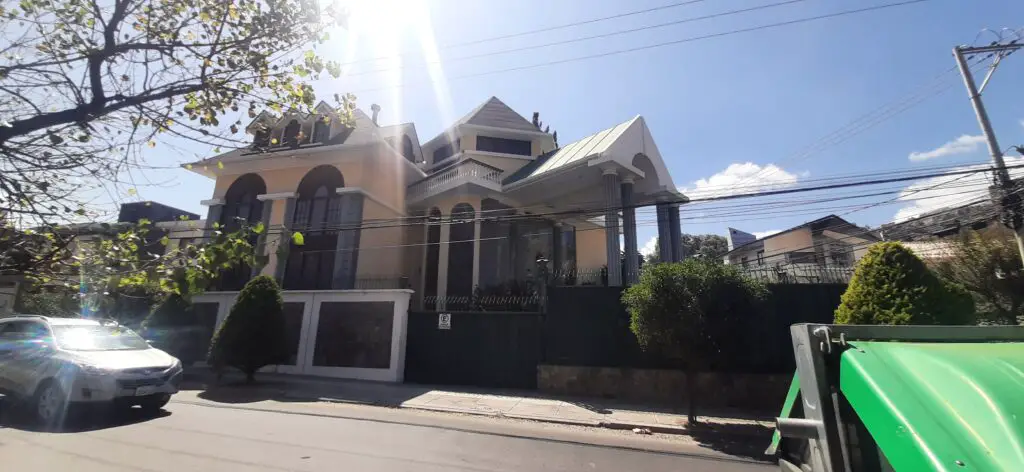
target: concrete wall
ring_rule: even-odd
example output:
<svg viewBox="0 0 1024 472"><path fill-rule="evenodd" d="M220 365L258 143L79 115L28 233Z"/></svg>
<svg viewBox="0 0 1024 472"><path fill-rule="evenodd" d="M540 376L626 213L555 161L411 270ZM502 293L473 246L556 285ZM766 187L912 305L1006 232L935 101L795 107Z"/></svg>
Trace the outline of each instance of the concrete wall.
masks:
<svg viewBox="0 0 1024 472"><path fill-rule="evenodd" d="M682 405L686 403L686 376L683 372L672 370L540 365L538 369L538 389L543 392L562 395L612 398L627 401L660 403L670 405ZM736 408L777 413L783 402L792 377L787 375L747 374L703 372L696 374L698 393L698 412L703 408Z"/></svg>
<svg viewBox="0 0 1024 472"><path fill-rule="evenodd" d="M786 233L770 237L764 240L764 252L766 257L796 251L809 251L813 250L813 240L810 228L802 228Z"/></svg>
<svg viewBox="0 0 1024 472"><path fill-rule="evenodd" d="M304 303L298 346L298 362L294 365L269 366L260 371L392 382L402 382L404 378L405 357L408 326L408 312L411 290L333 290L329 291L287 291L282 294L285 303ZM328 367L315 365L314 357L321 304L330 302L367 303L387 302L393 304L389 367L384 368ZM194 297L194 303L218 303L217 324L218 329L225 320L236 300L238 292L208 292Z"/></svg>

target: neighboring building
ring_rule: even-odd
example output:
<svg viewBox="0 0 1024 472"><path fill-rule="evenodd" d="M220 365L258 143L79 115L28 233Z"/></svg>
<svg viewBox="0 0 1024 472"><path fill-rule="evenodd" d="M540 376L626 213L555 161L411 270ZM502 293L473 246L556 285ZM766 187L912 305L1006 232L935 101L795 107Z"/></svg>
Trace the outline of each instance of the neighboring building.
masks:
<svg viewBox="0 0 1024 472"><path fill-rule="evenodd" d="M661 235L679 234L678 206L686 199L677 191L643 118L639 116L557 149L551 137L494 96L422 145L413 124L378 126L376 106L373 118L356 109L354 129L345 127L330 106L321 103L311 115L289 113L279 117L261 113L247 129L254 137L253 145L190 164L188 169L216 180L214 194L202 203L209 207L206 227L215 222L229 224L237 218L267 224L271 231L258 244L270 262L261 271L278 279L286 290L342 290L362 288L413 288L415 302L425 297L443 307L447 298L469 298L478 286L483 292L506 293L510 285L535 283L542 268L537 261L547 261L547 270L574 284L596 281L576 274L603 272L609 285L620 285L636 278L638 270L634 205L659 204ZM238 290L254 272L242 270L236 279L224 281L223 290ZM295 245L288 236L295 230L304 234L304 245ZM626 266L620 258L620 227L625 240ZM676 259L678 243L667 247L668 259ZM626 206L623 212L598 210Z"/></svg>
<svg viewBox="0 0 1024 472"><path fill-rule="evenodd" d="M848 279L854 265L866 252L869 246L880 239L871 231L857 226L835 215L830 215L732 248L725 256L725 263L740 266L770 281L824 282ZM735 241L734 234L738 234L741 239L750 234L730 228L730 238Z"/></svg>
<svg viewBox="0 0 1024 472"><path fill-rule="evenodd" d="M882 225L879 232L886 241L921 241L946 238L956 236L964 229L981 230L992 225L1000 225L998 211L990 200L961 206L941 209L902 221Z"/></svg>
<svg viewBox="0 0 1024 472"><path fill-rule="evenodd" d="M134 223L138 223L141 219L145 219L151 222L163 222L185 220L200 220L199 215L155 202L147 201L142 202L134 202L122 204L119 211L118 222Z"/></svg>

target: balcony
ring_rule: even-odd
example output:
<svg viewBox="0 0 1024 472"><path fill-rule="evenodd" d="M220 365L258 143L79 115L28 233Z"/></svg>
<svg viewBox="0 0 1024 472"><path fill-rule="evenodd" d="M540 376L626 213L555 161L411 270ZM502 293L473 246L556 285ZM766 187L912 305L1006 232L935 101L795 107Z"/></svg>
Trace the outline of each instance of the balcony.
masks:
<svg viewBox="0 0 1024 472"><path fill-rule="evenodd" d="M411 203L420 201L467 184L473 184L492 191L500 191L502 170L469 158L455 163L423 179L408 186L407 191L407 200Z"/></svg>

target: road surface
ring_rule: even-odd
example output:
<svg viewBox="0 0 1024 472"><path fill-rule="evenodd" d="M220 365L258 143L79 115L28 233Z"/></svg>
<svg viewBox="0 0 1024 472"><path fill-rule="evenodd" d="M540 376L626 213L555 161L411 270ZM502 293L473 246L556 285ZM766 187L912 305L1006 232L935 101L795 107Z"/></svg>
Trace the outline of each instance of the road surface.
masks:
<svg viewBox="0 0 1024 472"><path fill-rule="evenodd" d="M512 425L500 419L476 420L453 417L411 417L397 410L367 407L372 414L360 413L363 417L327 417L312 409L301 414L272 411L256 411L243 405L213 405L173 402L160 415L145 415L137 410L112 423L83 422L76 432L41 433L17 422L0 423L0 463L6 471L219 471L470 471L706 471L737 472L778 470L772 466L710 452L710 458L691 446L653 439L646 443L623 432L581 431L525 422ZM655 453L641 448L665 450Z"/></svg>

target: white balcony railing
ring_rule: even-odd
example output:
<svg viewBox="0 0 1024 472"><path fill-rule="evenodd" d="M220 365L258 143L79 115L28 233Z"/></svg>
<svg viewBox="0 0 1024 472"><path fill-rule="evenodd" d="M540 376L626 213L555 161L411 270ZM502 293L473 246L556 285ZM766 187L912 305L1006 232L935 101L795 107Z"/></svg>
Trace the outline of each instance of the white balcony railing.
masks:
<svg viewBox="0 0 1024 472"><path fill-rule="evenodd" d="M427 177L407 187L407 199L417 200L432 196L467 183L475 183L496 190L500 190L502 170L471 159L460 162L447 169Z"/></svg>

